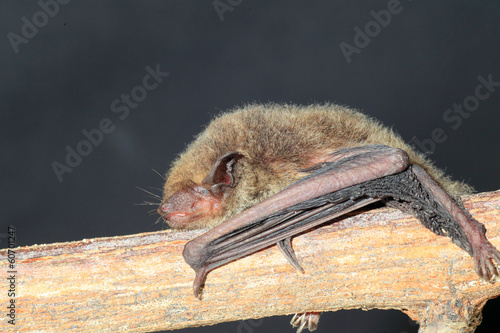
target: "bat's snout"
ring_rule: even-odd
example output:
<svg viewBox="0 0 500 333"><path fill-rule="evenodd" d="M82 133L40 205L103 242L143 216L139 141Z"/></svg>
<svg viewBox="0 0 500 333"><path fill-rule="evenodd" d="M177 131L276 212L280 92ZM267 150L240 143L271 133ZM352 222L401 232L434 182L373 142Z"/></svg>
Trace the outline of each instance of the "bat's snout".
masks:
<svg viewBox="0 0 500 333"><path fill-rule="evenodd" d="M220 209L220 200L216 197L208 190L200 186L196 186L193 188L187 188L176 192L162 203L160 205L157 210L158 214L167 222L169 226L175 229L193 229L197 228L200 221L212 215Z"/></svg>
<svg viewBox="0 0 500 333"><path fill-rule="evenodd" d="M179 212L175 212L174 208L171 203L166 202L161 204L157 210L157 212L172 228L176 225L180 225L182 224L182 220L186 217L186 213Z"/></svg>

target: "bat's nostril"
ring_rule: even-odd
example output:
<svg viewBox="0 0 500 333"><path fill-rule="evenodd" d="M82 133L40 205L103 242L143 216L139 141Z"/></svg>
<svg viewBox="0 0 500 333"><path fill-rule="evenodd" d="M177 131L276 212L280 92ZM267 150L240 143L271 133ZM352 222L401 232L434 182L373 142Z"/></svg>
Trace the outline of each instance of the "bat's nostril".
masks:
<svg viewBox="0 0 500 333"><path fill-rule="evenodd" d="M169 208L169 205L166 203L164 203L160 205L157 210L157 213L164 218L167 216Z"/></svg>

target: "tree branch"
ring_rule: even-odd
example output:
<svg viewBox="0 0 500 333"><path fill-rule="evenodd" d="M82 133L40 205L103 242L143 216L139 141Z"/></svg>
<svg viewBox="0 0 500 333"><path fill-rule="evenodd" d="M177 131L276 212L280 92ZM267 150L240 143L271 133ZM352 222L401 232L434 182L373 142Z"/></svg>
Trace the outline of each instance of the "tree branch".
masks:
<svg viewBox="0 0 500 333"><path fill-rule="evenodd" d="M422 332L472 332L479 323L481 310L487 300L500 295L500 283L490 284L480 280L474 271L472 258L452 243L449 238L436 236L415 219L396 210L386 208L366 212L294 238L293 245L306 274L297 273L275 246L224 266L208 274L201 302L193 296L192 284L194 273L181 256L185 242L203 233L199 231L177 232L169 231L16 248L16 326L9 325L5 317L0 323L0 331L14 328L22 332L38 331L71 332L147 332L213 324L223 322L309 311L330 311L359 308L400 309L420 323ZM500 249L500 191L472 195L464 199L466 208L488 229L487 237ZM3 273L7 271L7 250L0 250Z"/></svg>

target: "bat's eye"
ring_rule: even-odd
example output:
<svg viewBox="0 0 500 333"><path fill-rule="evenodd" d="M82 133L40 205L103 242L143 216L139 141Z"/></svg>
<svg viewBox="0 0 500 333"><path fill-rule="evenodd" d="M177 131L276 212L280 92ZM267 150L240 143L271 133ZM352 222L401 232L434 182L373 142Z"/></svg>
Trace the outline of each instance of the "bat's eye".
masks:
<svg viewBox="0 0 500 333"><path fill-rule="evenodd" d="M220 207L220 199L205 188L201 186L194 186L176 192L160 205L157 211L166 221L172 228L179 229L191 229L198 228L200 221L205 219L216 213Z"/></svg>
<svg viewBox="0 0 500 333"><path fill-rule="evenodd" d="M195 186L195 191L198 191L201 195L206 196L210 194L210 192L206 189L203 187L198 187L200 186L196 187Z"/></svg>

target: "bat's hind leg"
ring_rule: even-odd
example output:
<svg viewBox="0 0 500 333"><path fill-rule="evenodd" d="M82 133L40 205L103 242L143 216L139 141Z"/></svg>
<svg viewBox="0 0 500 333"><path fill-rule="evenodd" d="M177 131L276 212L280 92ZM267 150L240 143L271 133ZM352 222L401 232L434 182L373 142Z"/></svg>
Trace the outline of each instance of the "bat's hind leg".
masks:
<svg viewBox="0 0 500 333"><path fill-rule="evenodd" d="M381 196L385 194L384 200L388 206L396 207L406 212L410 212L418 217L422 224L438 235L442 235L450 237L454 243L470 254L474 259L476 273L483 279L489 281L500 274L495 264L500 264L500 253L487 239L485 235L486 231L485 227L471 216L468 211L445 191L418 165L411 165L408 169L398 174L385 177L373 182L372 187L382 187L380 194L373 194Z"/></svg>
<svg viewBox="0 0 500 333"><path fill-rule="evenodd" d="M497 266L500 262L500 252L487 240L485 227L471 216L469 212L460 203L456 201L445 191L418 165L412 164L403 171L349 187L355 192L374 198L380 199L388 205L416 215L424 225L438 235L449 236L453 242L470 254L474 258L475 270L482 279L489 281L500 275ZM353 159L366 153L385 150L383 146L365 146L340 150L330 155L327 162L334 162ZM376 168L383 169L387 168L383 163L379 163ZM371 168L366 164L366 170Z"/></svg>
<svg viewBox="0 0 500 333"><path fill-rule="evenodd" d="M435 233L447 235L459 246L470 254L474 259L475 270L482 279L489 281L500 275L496 265L500 263L500 252L487 240L485 227L470 215L470 214L461 204L456 202L452 197L436 184L426 172L422 168L417 165L410 165L410 171L414 174L425 191L430 193L432 198L435 200L440 213L443 208L446 212L442 219L436 218L435 221L429 221L428 216L423 223ZM425 213L416 215L427 215ZM449 215L450 219L445 216Z"/></svg>

